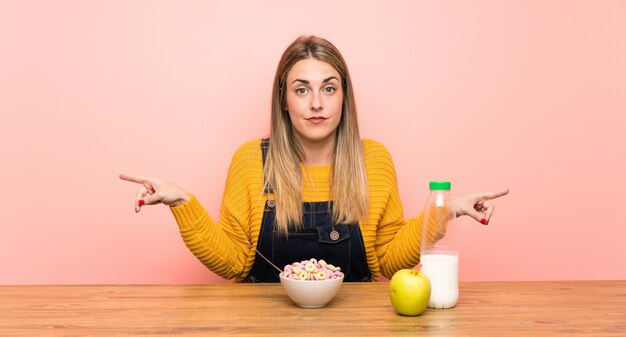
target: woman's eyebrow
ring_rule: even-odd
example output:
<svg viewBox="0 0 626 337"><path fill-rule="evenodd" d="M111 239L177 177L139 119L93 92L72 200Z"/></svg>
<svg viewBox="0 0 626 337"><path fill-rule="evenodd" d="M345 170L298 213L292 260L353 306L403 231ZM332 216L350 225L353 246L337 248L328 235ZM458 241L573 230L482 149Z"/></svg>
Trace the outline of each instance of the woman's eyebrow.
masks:
<svg viewBox="0 0 626 337"><path fill-rule="evenodd" d="M296 82L300 82L305 84L309 84L311 83L307 80L301 79L294 79L296 80L292 81L292 84ZM323 80L322 83L326 83L334 79L338 81L337 77L333 76L332 76Z"/></svg>

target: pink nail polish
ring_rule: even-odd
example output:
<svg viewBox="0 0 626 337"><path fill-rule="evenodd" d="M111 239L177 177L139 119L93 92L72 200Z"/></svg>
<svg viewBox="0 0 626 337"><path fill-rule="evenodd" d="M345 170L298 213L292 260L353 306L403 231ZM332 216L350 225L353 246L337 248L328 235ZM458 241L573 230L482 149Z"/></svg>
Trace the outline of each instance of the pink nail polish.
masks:
<svg viewBox="0 0 626 337"><path fill-rule="evenodd" d="M143 206L145 203L146 202L142 199L141 198L138 202L139 207L140 206Z"/></svg>
<svg viewBox="0 0 626 337"><path fill-rule="evenodd" d="M487 223L487 220L484 218L479 221L484 225L488 224Z"/></svg>

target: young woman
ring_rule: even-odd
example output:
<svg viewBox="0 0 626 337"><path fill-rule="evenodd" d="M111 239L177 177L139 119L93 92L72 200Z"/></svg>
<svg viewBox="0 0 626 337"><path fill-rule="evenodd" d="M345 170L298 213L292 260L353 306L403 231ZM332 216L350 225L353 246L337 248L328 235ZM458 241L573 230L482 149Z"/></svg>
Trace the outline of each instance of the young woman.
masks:
<svg viewBox="0 0 626 337"><path fill-rule="evenodd" d="M281 268L293 262L313 258L322 259L342 268L346 281L376 281L380 275L390 278L399 269L410 268L419 263L422 215L405 221L398 191L395 170L389 153L381 143L360 138L352 84L346 63L337 49L329 41L313 36L301 36L288 47L280 60L273 84L270 138L249 141L235 152L229 170L219 220L214 221L194 196L177 186L152 177L120 175L121 179L141 184L136 196L135 211L139 212L142 206L162 203L169 206L179 226L183 240L196 257L219 276L239 282L278 282L278 273L265 258ZM490 200L506 194L506 190L494 193L474 193L453 197L451 204L456 215L469 215L484 224L488 223L494 208Z"/></svg>

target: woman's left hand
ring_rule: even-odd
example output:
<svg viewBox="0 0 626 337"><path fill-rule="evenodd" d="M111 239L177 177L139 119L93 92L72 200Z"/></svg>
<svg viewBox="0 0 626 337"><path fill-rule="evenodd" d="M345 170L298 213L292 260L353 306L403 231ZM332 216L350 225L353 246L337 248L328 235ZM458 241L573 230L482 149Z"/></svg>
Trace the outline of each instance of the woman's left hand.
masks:
<svg viewBox="0 0 626 337"><path fill-rule="evenodd" d="M491 200L505 195L509 193L509 189L497 192L479 192L452 196L450 202L452 210L454 211L457 217L463 215L468 215L484 225L487 225L494 211L494 205Z"/></svg>

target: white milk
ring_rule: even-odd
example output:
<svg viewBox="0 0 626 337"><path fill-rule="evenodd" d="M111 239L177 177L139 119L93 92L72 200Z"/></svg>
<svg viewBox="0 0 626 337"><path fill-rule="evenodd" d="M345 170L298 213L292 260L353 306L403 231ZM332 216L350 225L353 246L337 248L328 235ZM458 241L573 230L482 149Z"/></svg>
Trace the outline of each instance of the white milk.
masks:
<svg viewBox="0 0 626 337"><path fill-rule="evenodd" d="M441 254L426 254L421 256L421 266L420 271L427 275L431 284L431 295L428 308L450 308L455 306L457 302L459 293L458 290L458 256Z"/></svg>

